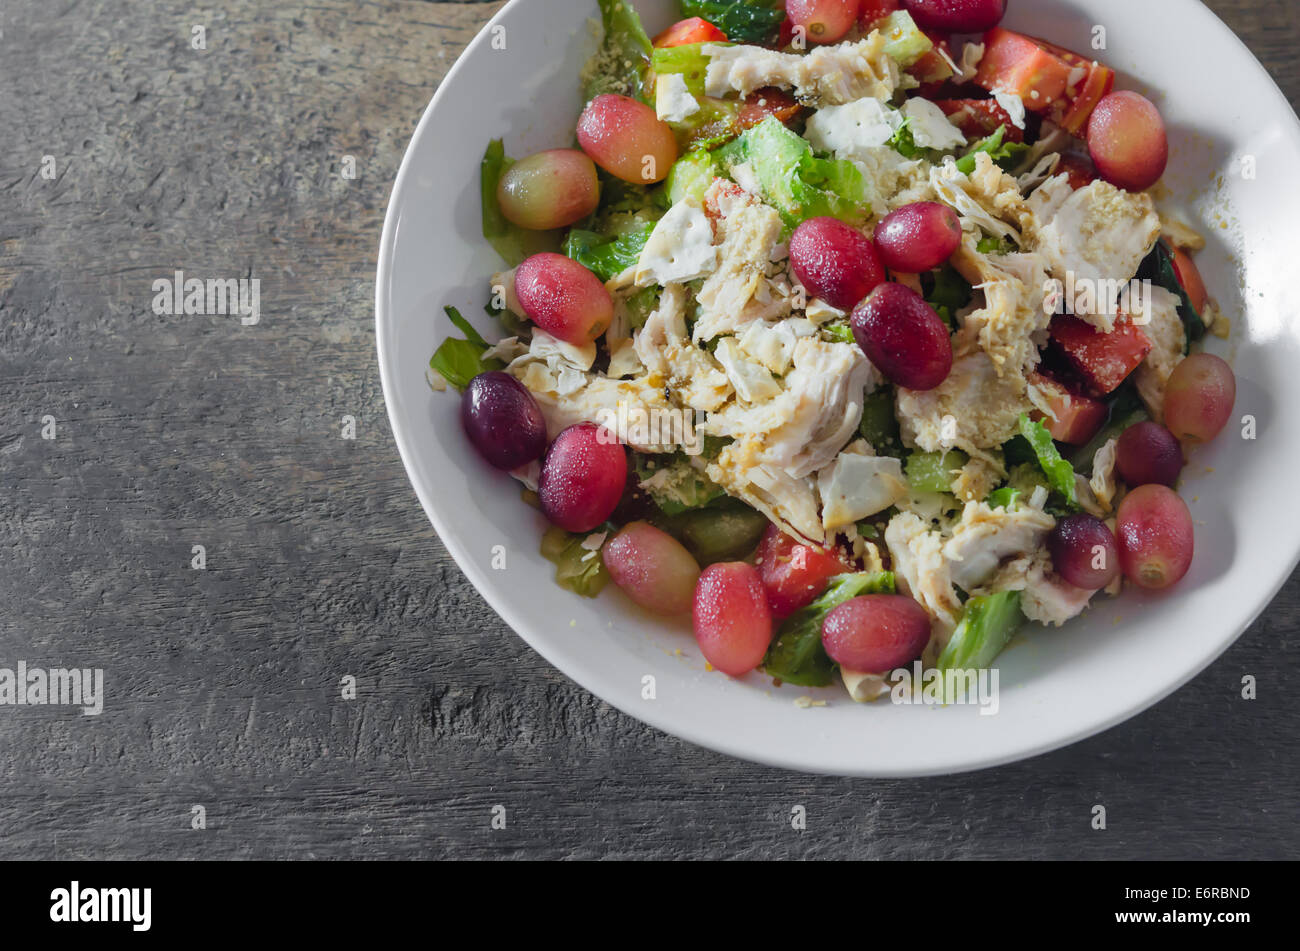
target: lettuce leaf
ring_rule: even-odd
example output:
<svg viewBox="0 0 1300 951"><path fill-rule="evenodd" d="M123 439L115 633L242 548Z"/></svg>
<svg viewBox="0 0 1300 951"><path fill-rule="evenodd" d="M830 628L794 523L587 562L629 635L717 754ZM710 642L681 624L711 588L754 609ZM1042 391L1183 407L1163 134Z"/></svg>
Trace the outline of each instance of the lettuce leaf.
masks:
<svg viewBox="0 0 1300 951"><path fill-rule="evenodd" d="M835 666L822 646L822 624L826 616L836 607L850 599L864 594L895 593L895 578L892 572L872 573L863 572L837 576L831 579L825 592L814 602L787 618L781 625L764 661L763 668L768 675L784 682L811 687L829 686L832 682Z"/></svg>
<svg viewBox="0 0 1300 951"><path fill-rule="evenodd" d="M601 46L582 70L583 91L588 101L600 95L610 93L631 97L653 105L653 91L648 82L653 48L636 11L629 0L598 0L602 18L603 37Z"/></svg>
<svg viewBox="0 0 1300 951"><path fill-rule="evenodd" d="M966 602L962 620L935 664L938 670L986 670L1007 645L1022 624L1023 617L1020 607L1020 591L1008 591L986 596L973 596Z"/></svg>
<svg viewBox="0 0 1300 951"><path fill-rule="evenodd" d="M497 195L500 179L515 162L506 156L502 139L490 141L482 160L480 177L482 229L484 236L510 268L517 267L527 256L544 251L555 250L559 234L555 231L533 231L521 228L509 221L501 210Z"/></svg>
<svg viewBox="0 0 1300 951"><path fill-rule="evenodd" d="M976 168L976 153L987 152L995 163L1007 172L1015 167L1031 147L1023 143L1005 141L1006 126L1001 124L994 133L972 146L956 163L957 167L963 174L970 175Z"/></svg>
<svg viewBox="0 0 1300 951"><path fill-rule="evenodd" d="M762 189L764 199L779 211L788 232L806 220L814 217L831 216L855 225L861 223L869 212L869 185L859 169L850 161L816 157L810 144L775 118L769 117L717 152L718 160L729 170L742 163L749 163Z"/></svg>
<svg viewBox="0 0 1300 951"><path fill-rule="evenodd" d="M430 360L430 368L447 380L448 384L461 392L473 378L483 373L504 368L504 363L495 359L483 360L483 354L490 346L471 324L464 318L456 308L448 306L444 309L454 325L465 334L465 339L449 337L440 344Z"/></svg>
<svg viewBox="0 0 1300 951"><path fill-rule="evenodd" d="M650 456L638 454L635 463L636 471L644 490L665 515L672 516L706 507L725 495L725 491L708 477L704 471L696 468L684 454Z"/></svg>
<svg viewBox="0 0 1300 951"><path fill-rule="evenodd" d="M1039 466L1047 481L1048 486L1066 500L1071 507L1077 507L1074 469L1060 454L1048 430L1040 423L1033 420L1026 414L1022 414L1019 419L1020 435L1028 442L1036 457Z"/></svg>
<svg viewBox="0 0 1300 951"><path fill-rule="evenodd" d="M876 454L902 458L905 452L901 439L901 428L895 413L895 393L892 387L882 386L864 398L862 418L859 427L859 435L871 445Z"/></svg>
<svg viewBox="0 0 1300 951"><path fill-rule="evenodd" d="M774 40L786 15L783 0L681 0L683 18L698 16L708 21L725 33L731 42L746 44L762 44Z"/></svg>
<svg viewBox="0 0 1300 951"><path fill-rule="evenodd" d="M944 453L934 452L913 452L906 461L905 472L909 484L915 491L945 493L952 491L953 471L964 467L969 461L969 455L956 449Z"/></svg>
<svg viewBox="0 0 1300 951"><path fill-rule="evenodd" d="M611 239L606 239L594 232L577 229L571 230L563 245L563 253L595 273L602 282L606 282L636 264L654 228L654 223L645 223Z"/></svg>
<svg viewBox="0 0 1300 951"><path fill-rule="evenodd" d="M956 313L969 304L973 296L973 287L950 265L946 264L939 269L920 275L923 297L951 329L956 327Z"/></svg>
<svg viewBox="0 0 1300 951"><path fill-rule="evenodd" d="M543 536L540 548L541 554L556 565L556 581L563 587L584 597L595 598L608 583L610 576L604 564L600 550L589 550L582 546L588 534L572 534L554 525Z"/></svg>

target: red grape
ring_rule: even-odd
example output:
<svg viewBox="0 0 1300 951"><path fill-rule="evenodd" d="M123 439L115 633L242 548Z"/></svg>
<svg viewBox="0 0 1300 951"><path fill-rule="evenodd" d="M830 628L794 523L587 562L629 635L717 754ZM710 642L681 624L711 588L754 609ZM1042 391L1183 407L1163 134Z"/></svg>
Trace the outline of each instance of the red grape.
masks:
<svg viewBox="0 0 1300 951"><path fill-rule="evenodd" d="M574 533L590 532L608 519L622 498L627 480L627 462L625 450L609 431L590 423L582 423L569 427L559 434L547 453L541 469L538 492L543 513L554 524Z"/></svg>
<svg viewBox="0 0 1300 951"><path fill-rule="evenodd" d="M1184 501L1172 490L1165 486L1153 484L1139 487L1128 494L1121 503L1117 515L1117 535L1121 567L1127 579L1141 587L1154 590L1167 588L1182 579L1189 569L1194 553L1194 530L1191 515Z"/></svg>
<svg viewBox="0 0 1300 951"><path fill-rule="evenodd" d="M599 204L599 182L594 162L582 152L574 149L557 149L534 154L512 165L501 178L498 187L498 200L504 216L519 227L535 230L549 230L571 225L593 213Z"/></svg>
<svg viewBox="0 0 1300 951"><path fill-rule="evenodd" d="M883 673L908 664L920 657L930 639L930 618L916 601L901 595L875 594L856 597L841 604L827 615L822 625L822 643L829 657L848 670L866 673Z"/></svg>
<svg viewBox="0 0 1300 951"><path fill-rule="evenodd" d="M1159 484L1172 487L1177 481L1185 462L1181 446L1175 436L1162 425L1148 420L1130 426L1119 438L1116 449L1116 467L1123 481L1132 487L1150 484Z"/></svg>
<svg viewBox="0 0 1300 951"><path fill-rule="evenodd" d="M1092 515L1080 513L1060 519L1046 540L1055 571L1068 583L1087 590L1098 590L1111 583L1121 570L1117 544L1112 533L1105 523Z"/></svg>
<svg viewBox="0 0 1300 951"><path fill-rule="evenodd" d="M1193 442L1207 442L1214 439L1226 426L1232 413L1236 398L1235 374L1225 360L1208 353L1191 354L1175 367L1166 385L1164 401L1164 413L1165 423L1177 438Z"/></svg>
<svg viewBox="0 0 1300 951"><path fill-rule="evenodd" d="M877 226L874 233L875 246L881 260L890 270L915 274L938 267L950 258L960 245L962 236L961 224L956 212L949 206L935 202L917 202L899 208L887 215Z"/></svg>
<svg viewBox="0 0 1300 951"><path fill-rule="evenodd" d="M648 185L665 179L677 158L678 148L672 128L658 117L654 109L634 99L614 94L604 94L593 99L584 110L577 125L577 139L582 149L604 170L625 181L637 184Z"/></svg>
<svg viewBox="0 0 1300 951"><path fill-rule="evenodd" d="M921 295L899 283L883 283L852 312L851 323L856 341L870 360L890 382L907 389L922 391L937 388L947 377L953 365L953 351L947 327Z"/></svg>
<svg viewBox="0 0 1300 951"><path fill-rule="evenodd" d="M785 0L785 9L793 27L802 27L806 32L808 42L819 44L837 43L845 37L858 18L861 0Z"/></svg>
<svg viewBox="0 0 1300 951"><path fill-rule="evenodd" d="M1102 178L1116 186L1133 192L1145 190L1155 184L1164 173L1168 159L1168 142L1163 120L1156 106L1135 91L1111 92L1098 103L1088 123L1087 140L1090 154Z"/></svg>
<svg viewBox="0 0 1300 951"><path fill-rule="evenodd" d="M789 241L789 258L794 275L812 298L818 298L841 310L850 310L886 279L884 271L870 240L859 231L834 218L819 217L807 220L796 228Z"/></svg>
<svg viewBox="0 0 1300 951"><path fill-rule="evenodd" d="M816 599L825 589L829 578L855 570L835 552L801 544L775 526L770 525L759 547L757 562L773 615L779 619L783 619Z"/></svg>
<svg viewBox="0 0 1300 951"><path fill-rule="evenodd" d="M665 615L680 614L691 609L700 572L697 562L682 544L665 532L645 522L638 521L629 524L604 546L602 553L605 565L614 581L635 603L652 612Z"/></svg>
<svg viewBox="0 0 1300 951"><path fill-rule="evenodd" d="M903 4L918 25L926 30L960 33L982 33L998 25L1006 12L1007 0L903 0Z"/></svg>
<svg viewBox="0 0 1300 951"><path fill-rule="evenodd" d="M772 637L772 617L758 572L751 566L742 562L713 564L702 572L695 592L693 608L694 632L705 659L715 668L733 677L738 677L756 668L763 660Z"/></svg>
<svg viewBox="0 0 1300 951"><path fill-rule="evenodd" d="M555 337L577 346L582 346L597 338L608 329L613 317L613 300L608 290L595 274L572 259L557 253L541 253L528 258L518 268L515 275L515 292L520 305L530 320Z"/></svg>
<svg viewBox="0 0 1300 951"><path fill-rule="evenodd" d="M499 371L482 373L470 381L462 396L461 412L462 424L469 439L488 462L498 469L512 470L540 458L546 450L546 423L537 401L525 386L509 374Z"/></svg>

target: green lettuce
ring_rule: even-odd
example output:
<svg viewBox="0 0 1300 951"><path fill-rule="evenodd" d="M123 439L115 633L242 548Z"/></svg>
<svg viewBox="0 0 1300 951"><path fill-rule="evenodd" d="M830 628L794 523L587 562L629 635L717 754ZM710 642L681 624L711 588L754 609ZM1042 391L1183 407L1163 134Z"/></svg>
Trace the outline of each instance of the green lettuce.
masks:
<svg viewBox="0 0 1300 951"><path fill-rule="evenodd" d="M864 398L862 418L859 427L859 435L869 443L877 454L901 458L905 452L901 438L901 431L894 407L895 394L892 387L882 386Z"/></svg>
<svg viewBox="0 0 1300 951"><path fill-rule="evenodd" d="M602 282L606 282L636 264L654 228L654 223L646 222L612 239L606 239L594 232L577 229L571 230L563 246L564 254L586 267L598 276Z"/></svg>
<svg viewBox="0 0 1300 951"><path fill-rule="evenodd" d="M600 95L610 93L631 97L653 105L653 91L648 82L651 70L652 44L633 5L625 0L598 0L602 18L603 37L601 46L582 71L583 90L588 101Z"/></svg>
<svg viewBox="0 0 1300 951"><path fill-rule="evenodd" d="M815 157L810 144L774 117L768 117L719 151L718 158L729 171L739 164L749 164L762 190L764 199L778 210L788 232L809 218L831 216L855 225L862 222L869 207L869 185L859 169L850 161Z"/></svg>
<svg viewBox="0 0 1300 951"><path fill-rule="evenodd" d="M920 279L924 298L936 312L939 317L952 329L956 326L956 313L968 305L973 297L973 287L950 265L946 264L939 269L922 274Z"/></svg>
<svg viewBox="0 0 1300 951"><path fill-rule="evenodd" d="M822 646L822 624L828 614L842 603L860 595L895 593L895 578L892 572L873 573L863 572L837 576L831 579L825 592L814 602L787 618L781 625L764 661L763 668L768 675L787 683L811 687L829 686L832 682L835 666Z"/></svg>
<svg viewBox="0 0 1300 951"><path fill-rule="evenodd" d="M1047 429L1040 423L1031 419L1027 414L1022 414L1019 419L1020 435L1028 442L1036 457L1039 466L1050 488L1065 499L1071 507L1077 507L1074 469L1069 462L1063 459Z"/></svg>
<svg viewBox="0 0 1300 951"><path fill-rule="evenodd" d="M484 236L510 268L516 267L527 257L540 252L553 250L558 242L559 233L555 231L534 231L518 227L509 221L502 212L497 195L500 179L515 162L506 156L502 139L490 141L482 160L480 177L482 229Z"/></svg>
<svg viewBox="0 0 1300 951"><path fill-rule="evenodd" d="M556 565L556 580L561 586L582 596L592 598L596 597L611 579L600 552L584 548L583 543L588 535L572 534L554 525L544 535L541 542L541 554Z"/></svg>
<svg viewBox="0 0 1300 951"><path fill-rule="evenodd" d="M979 670L988 668L1007 645L1019 628L1023 620L1020 604L1020 591L1008 591L986 596L973 596L966 602L962 619L936 663L938 670Z"/></svg>
<svg viewBox="0 0 1300 951"><path fill-rule="evenodd" d="M721 498L702 508L688 510L673 516L656 515L649 520L682 543L703 568L715 563L745 559L754 552L769 524L767 517L739 501L728 498Z"/></svg>
<svg viewBox="0 0 1300 951"><path fill-rule="evenodd" d="M725 491L715 483L701 470L692 465L690 459L683 454L647 456L638 454L635 463L638 477L642 483L652 479L653 483L643 488L665 515L672 516L707 506L725 495Z"/></svg>
<svg viewBox="0 0 1300 951"><path fill-rule="evenodd" d="M920 30L909 13L904 10L897 10L888 15L876 28L886 39L884 51L903 68L911 66L923 56L934 48L934 44L926 34Z"/></svg>
<svg viewBox="0 0 1300 951"><path fill-rule="evenodd" d="M697 149L686 154L677 161L670 171L666 181L666 187L670 203L675 204L689 198L701 204L708 189L719 172L718 165L712 153L703 149Z"/></svg>
<svg viewBox="0 0 1300 951"><path fill-rule="evenodd" d="M430 367L458 391L462 391L474 377L486 372L503 369L504 363L495 359L483 360L483 354L490 346L471 324L464 318L456 308L448 306L444 309L454 325L465 334L465 339L449 337L440 344L430 360Z"/></svg>
<svg viewBox="0 0 1300 951"><path fill-rule="evenodd" d="M953 471L964 467L969 461L969 455L956 449L944 453L934 452L913 452L906 461L905 471L909 484L915 491L945 493L952 491Z"/></svg>
<svg viewBox="0 0 1300 951"><path fill-rule="evenodd" d="M994 133L973 145L956 163L957 167L963 174L970 175L976 168L976 154L982 152L988 153L996 165L1007 171L1014 169L1031 147L1023 143L1005 141L1006 126L1001 124Z"/></svg>
<svg viewBox="0 0 1300 951"><path fill-rule="evenodd" d="M762 44L774 40L786 15L783 0L682 0L681 8L684 19L697 16L706 20L724 32L731 42L746 44Z"/></svg>

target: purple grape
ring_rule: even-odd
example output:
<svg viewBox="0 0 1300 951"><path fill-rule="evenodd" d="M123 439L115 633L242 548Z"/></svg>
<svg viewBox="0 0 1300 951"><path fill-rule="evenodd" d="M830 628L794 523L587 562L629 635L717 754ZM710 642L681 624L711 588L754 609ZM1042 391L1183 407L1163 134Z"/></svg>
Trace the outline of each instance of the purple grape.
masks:
<svg viewBox="0 0 1300 951"><path fill-rule="evenodd" d="M462 397L461 418L467 436L487 462L499 469L512 470L541 458L547 447L547 431L544 417L533 395L515 378L501 371L491 371L475 377L466 388Z"/></svg>

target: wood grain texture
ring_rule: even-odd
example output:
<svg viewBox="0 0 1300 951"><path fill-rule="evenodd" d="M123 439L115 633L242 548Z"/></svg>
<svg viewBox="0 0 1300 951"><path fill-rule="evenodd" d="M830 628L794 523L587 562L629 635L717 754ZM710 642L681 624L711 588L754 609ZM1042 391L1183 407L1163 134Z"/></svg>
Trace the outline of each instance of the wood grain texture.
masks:
<svg viewBox="0 0 1300 951"><path fill-rule="evenodd" d="M384 206L408 136L442 76L497 3L232 0L207 13L179 0L6 0L0 18L0 274L0 598L0 662L105 667L110 703L98 719L49 708L0 708L0 858L713 857L717 858L1294 857L1300 844L1297 785L1300 587L1294 578L1263 617L1209 671L1149 712L1072 748L991 772L925 781L868 781L804 776L734 761L657 733L598 701L544 663L489 610L435 538L406 479L387 425L373 348L373 275ZM250 329L227 317L155 317L150 283L179 268L194 276L257 276L262 282L262 323ZM1293 3L1217 0L1210 4L1262 59L1294 104L1300 102L1300 14ZM1089 829L1092 804L1108 807L1108 831ZM1259 700L1239 699L1242 675L1259 678ZM807 807L808 831L790 830L791 807ZM191 545L206 546L207 570L190 570ZM339 681L356 676L358 699L339 700ZM507 830L489 828L495 804L508 808ZM193 804L206 807L207 830L190 829ZM339 438L343 415L356 417L356 441ZM193 25L206 26L207 50L190 48ZM41 439L43 416L57 419L57 439ZM356 157L357 179L340 176L344 156ZM56 160L55 180L39 175L45 155Z"/></svg>

